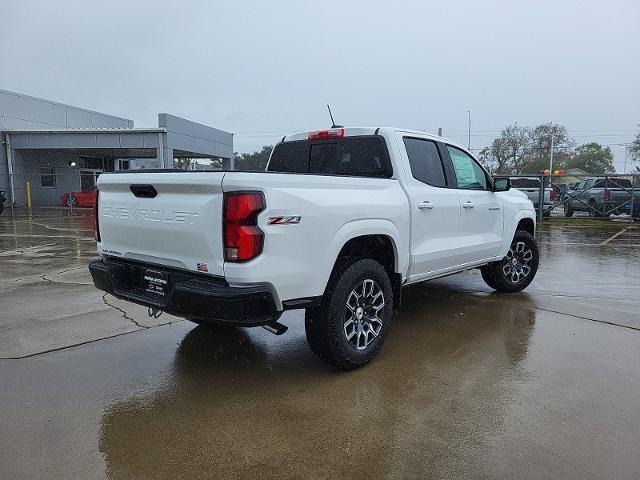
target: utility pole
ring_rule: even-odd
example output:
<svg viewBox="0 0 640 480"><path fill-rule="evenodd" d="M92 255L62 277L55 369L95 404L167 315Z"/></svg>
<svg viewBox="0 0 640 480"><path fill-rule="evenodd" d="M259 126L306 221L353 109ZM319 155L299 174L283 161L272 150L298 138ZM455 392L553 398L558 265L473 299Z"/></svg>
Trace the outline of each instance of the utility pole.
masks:
<svg viewBox="0 0 640 480"><path fill-rule="evenodd" d="M624 143L626 144L623 144L624 152L624 167L623 174L626 174L627 166L627 158L628 148L628 144Z"/></svg>
<svg viewBox="0 0 640 480"><path fill-rule="evenodd" d="M469 109L468 111L468 150L470 150L471 138L471 114Z"/></svg>

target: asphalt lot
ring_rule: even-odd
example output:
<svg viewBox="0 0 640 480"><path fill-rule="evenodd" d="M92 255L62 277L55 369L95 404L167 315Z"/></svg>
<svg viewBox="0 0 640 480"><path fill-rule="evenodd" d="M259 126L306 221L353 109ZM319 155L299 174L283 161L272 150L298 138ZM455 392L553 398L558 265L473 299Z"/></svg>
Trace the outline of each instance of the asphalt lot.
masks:
<svg viewBox="0 0 640 480"><path fill-rule="evenodd" d="M354 478L640 478L640 447L640 229L624 224L585 228L575 225L540 228L541 270L533 283L524 293L509 295L491 293L475 270L406 289L403 309L380 356L366 368L348 373L336 372L315 358L306 345L301 311L288 312L282 319L291 329L279 338L261 329L209 329L165 315L152 321L143 309L104 295L93 287L86 266L95 253L90 212L53 209L0 217L0 478Z"/></svg>

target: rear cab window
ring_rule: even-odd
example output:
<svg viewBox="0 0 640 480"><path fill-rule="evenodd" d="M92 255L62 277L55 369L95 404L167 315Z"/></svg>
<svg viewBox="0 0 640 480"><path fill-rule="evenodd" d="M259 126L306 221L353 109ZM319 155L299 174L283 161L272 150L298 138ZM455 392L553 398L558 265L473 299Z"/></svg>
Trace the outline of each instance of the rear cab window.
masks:
<svg viewBox="0 0 640 480"><path fill-rule="evenodd" d="M388 178L392 177L393 173L386 144L382 136L374 135L348 136L341 139L312 141L306 140L282 142L275 146L267 168L268 172L295 173L307 173L312 174Z"/></svg>

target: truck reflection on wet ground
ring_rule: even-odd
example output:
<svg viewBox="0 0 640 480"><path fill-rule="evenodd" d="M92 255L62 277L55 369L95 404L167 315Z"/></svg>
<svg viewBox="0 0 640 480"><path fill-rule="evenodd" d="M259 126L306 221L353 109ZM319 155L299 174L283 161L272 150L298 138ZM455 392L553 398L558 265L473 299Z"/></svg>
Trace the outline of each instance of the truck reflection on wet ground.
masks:
<svg viewBox="0 0 640 480"><path fill-rule="evenodd" d="M294 476L311 474L316 477L392 476L405 477L419 474L426 463L441 463L443 474L451 466L445 456L461 457L471 448L479 455L486 449L482 437L499 433L506 404L511 402L513 383L527 379L522 367L535 321L535 311L511 305L428 288L413 288L408 294L407 306L396 320L394 331L381 357L363 370L342 375L317 360L308 351L299 322L288 339L273 342L258 332L237 329L197 327L186 334L177 349L168 387L148 396L110 405L102 421L100 448L106 458L108 471L114 477L179 476L185 467L206 463L213 471L241 473L241 477L277 477L282 471ZM470 427L483 431L476 439L464 432ZM146 448L131 452L130 445L142 445ZM478 318L477 310L484 310L485 314Z"/></svg>

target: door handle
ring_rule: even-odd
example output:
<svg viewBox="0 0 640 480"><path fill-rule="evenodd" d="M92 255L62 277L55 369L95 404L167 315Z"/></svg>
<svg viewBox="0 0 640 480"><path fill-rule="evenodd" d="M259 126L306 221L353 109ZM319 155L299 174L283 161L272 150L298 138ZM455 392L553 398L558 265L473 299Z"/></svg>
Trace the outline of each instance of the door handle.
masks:
<svg viewBox="0 0 640 480"><path fill-rule="evenodd" d="M471 209L475 207L475 204L469 200L462 205L464 209Z"/></svg>
<svg viewBox="0 0 640 480"><path fill-rule="evenodd" d="M434 206L431 201L424 201L420 203L419 202L418 207L420 209L433 209Z"/></svg>

